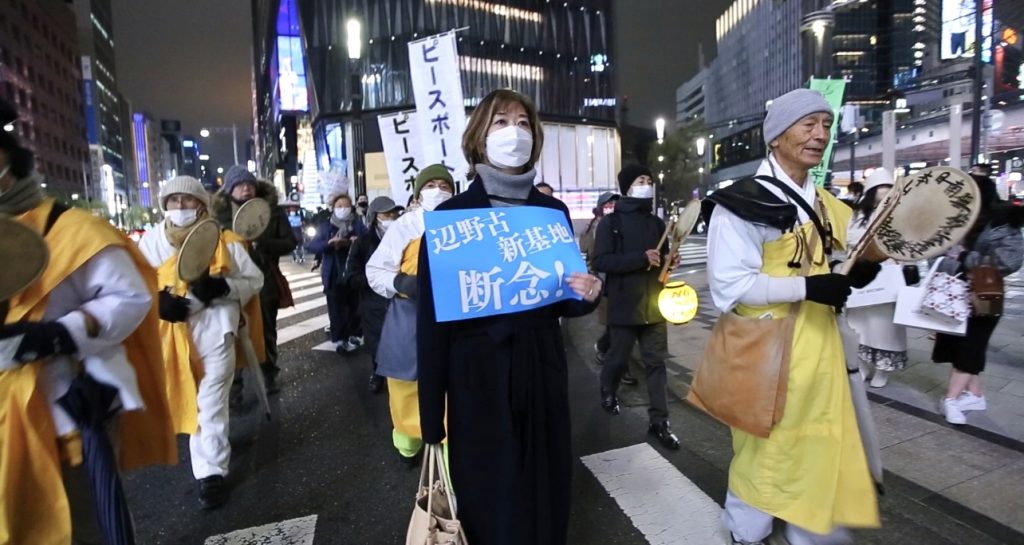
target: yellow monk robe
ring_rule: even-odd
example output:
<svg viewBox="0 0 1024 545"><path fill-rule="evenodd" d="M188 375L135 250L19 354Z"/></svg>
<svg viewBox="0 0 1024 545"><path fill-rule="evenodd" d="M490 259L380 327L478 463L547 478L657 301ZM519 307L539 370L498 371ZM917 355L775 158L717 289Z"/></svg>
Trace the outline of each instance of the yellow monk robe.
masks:
<svg viewBox="0 0 1024 545"><path fill-rule="evenodd" d="M835 527L874 528L880 525L875 486L869 472L850 394L844 353L834 310L826 305L806 301L801 304L795 327L784 415L766 440L736 429L732 430L735 455L730 468L729 488L736 496L761 511L810 531L825 535ZM795 232L764 244L762 273L777 277L790 276L798 273L787 264L796 253L797 235L809 238L815 226L807 221ZM839 248L845 248L847 227L851 214L849 207L819 188L817 194L825 206ZM771 311L775 317L787 316L790 303L758 307L739 305L736 310L742 316L755 317ZM828 264L812 265L809 275L830 273ZM819 242L816 257L821 258Z"/></svg>
<svg viewBox="0 0 1024 545"><path fill-rule="evenodd" d="M23 292L11 299L6 323L43 318L50 292L102 249L113 246L124 248L129 254L146 282L153 299L153 306L143 322L123 343L127 356L135 371L146 410L121 412L119 428L119 465L125 470L148 464L176 464L177 455L165 393L162 358L155 341L158 335L158 301L155 277L145 259L125 236L108 224L82 211L72 209L63 213L45 238L51 259L41 278ZM67 545L71 538L70 512L62 481L58 440L45 394L36 387L41 361L0 373L0 537L0 544ZM16 219L41 234L54 203L49 198L36 208ZM80 461L81 453L68 452L66 456Z"/></svg>
<svg viewBox="0 0 1024 545"><path fill-rule="evenodd" d="M197 405L198 385L204 375L203 366L194 348L188 322L174 323L162 320L159 324L162 354L166 365L166 386L175 433L192 435L196 433L198 426L198 409ZM258 296L254 296L242 309L242 317L249 325L249 331L258 359L265 360L265 346L263 336L261 311ZM227 244L245 241L231 231L223 230L216 250L210 264L209 275L222 277L231 272L231 257ZM175 295L185 296L188 290L187 283L179 278L177 272L177 252L161 264L156 273L157 284L162 288L168 286ZM245 367L241 348L236 346L236 368Z"/></svg>
<svg viewBox="0 0 1024 545"><path fill-rule="evenodd" d="M394 437L395 445L401 449L418 450L422 434L421 430L418 397L418 386L416 381L406 381L388 377L387 381L388 385L389 407L395 431L405 437ZM400 268L400 272L410 275L416 275L418 271L418 263L419 251L422 237L416 237L404 249ZM409 349L415 351L415 338ZM408 438L414 438L418 441L409 442ZM400 294L396 297L405 297Z"/></svg>

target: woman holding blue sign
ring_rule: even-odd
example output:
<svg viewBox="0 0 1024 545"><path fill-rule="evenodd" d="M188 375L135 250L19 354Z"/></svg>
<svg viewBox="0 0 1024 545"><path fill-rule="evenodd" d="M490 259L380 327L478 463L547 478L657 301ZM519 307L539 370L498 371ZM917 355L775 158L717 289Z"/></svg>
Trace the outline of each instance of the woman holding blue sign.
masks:
<svg viewBox="0 0 1024 545"><path fill-rule="evenodd" d="M493 545L566 544L570 501L571 452L567 362L558 319L591 313L601 292L601 280L584 272L560 274L556 265L552 278L571 289L578 297L511 313L507 304L501 314L438 322L434 304L460 299L460 293L435 293L432 277L438 253L424 241L420 249L417 355L422 435L425 443L438 444L447 436L452 484L458 499L458 514L470 543ZM564 230L571 239L568 210L563 203L538 191L533 185L537 176L533 166L541 155L543 135L536 109L529 98L512 90L495 90L483 99L474 112L463 137L463 151L469 164L472 182L464 192L438 206L437 211L479 209L484 216L525 206L561 212L555 231ZM586 270L580 258L579 270Z"/></svg>

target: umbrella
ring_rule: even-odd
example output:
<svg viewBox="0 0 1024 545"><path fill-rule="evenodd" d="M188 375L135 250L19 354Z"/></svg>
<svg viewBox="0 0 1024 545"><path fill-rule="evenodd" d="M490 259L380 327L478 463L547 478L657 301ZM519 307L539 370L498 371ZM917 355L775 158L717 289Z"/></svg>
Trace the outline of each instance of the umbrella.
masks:
<svg viewBox="0 0 1024 545"><path fill-rule="evenodd" d="M81 433L83 450L83 460L89 476L90 487L99 524L106 545L135 545L133 523L121 483L113 448L105 430L104 423L110 411L110 407L118 392L116 388L101 383L83 372L73 380L67 393L58 399L58 403L76 423Z"/></svg>
<svg viewBox="0 0 1024 545"><path fill-rule="evenodd" d="M858 355L859 336L849 325L845 314L837 315L837 319L843 343L847 370L852 398L859 429L869 469L879 493L884 493L883 482L883 469L880 451L880 443L863 379L859 372Z"/></svg>

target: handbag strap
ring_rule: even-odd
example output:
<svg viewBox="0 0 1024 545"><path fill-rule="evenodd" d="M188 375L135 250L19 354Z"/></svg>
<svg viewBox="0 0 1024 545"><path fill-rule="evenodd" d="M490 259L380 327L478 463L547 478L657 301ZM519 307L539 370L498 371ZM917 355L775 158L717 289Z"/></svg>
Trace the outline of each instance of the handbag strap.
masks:
<svg viewBox="0 0 1024 545"><path fill-rule="evenodd" d="M780 180L772 176L758 175L753 179L764 181L780 189L785 195L805 212L813 223L823 244L823 255L826 261L831 253L831 228L826 229L819 215L797 192ZM819 200L816 195L816 202Z"/></svg>

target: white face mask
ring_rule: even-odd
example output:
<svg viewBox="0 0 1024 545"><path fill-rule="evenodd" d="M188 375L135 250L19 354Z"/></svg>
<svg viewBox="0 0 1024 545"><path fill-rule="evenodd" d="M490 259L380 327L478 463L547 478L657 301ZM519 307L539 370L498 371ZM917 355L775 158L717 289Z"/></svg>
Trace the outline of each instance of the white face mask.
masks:
<svg viewBox="0 0 1024 545"><path fill-rule="evenodd" d="M389 219L385 220L379 220L378 225L382 234L387 231L387 230L394 222L394 220Z"/></svg>
<svg viewBox="0 0 1024 545"><path fill-rule="evenodd" d="M166 217L172 224L178 227L185 227L191 225L196 221L198 213L198 209L175 209L175 210L166 210Z"/></svg>
<svg viewBox="0 0 1024 545"><path fill-rule="evenodd" d="M440 204L452 197L452 192L444 191L440 188L433 188L423 189L420 193L420 203L423 209L427 211L432 211Z"/></svg>
<svg viewBox="0 0 1024 545"><path fill-rule="evenodd" d="M489 134L486 139L486 153L488 161L493 165L500 168L515 168L520 167L527 163L531 155L533 144L532 134L523 128L515 126L508 126Z"/></svg>
<svg viewBox="0 0 1024 545"><path fill-rule="evenodd" d="M654 193L654 189L653 185L635 185L630 188L629 193L629 197L639 198L643 199L652 198Z"/></svg>
<svg viewBox="0 0 1024 545"><path fill-rule="evenodd" d="M334 215L337 219L341 220L345 220L349 217L351 213L351 209L345 208L334 208Z"/></svg>

